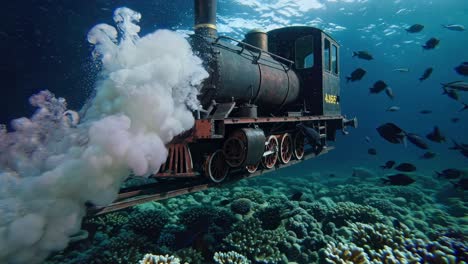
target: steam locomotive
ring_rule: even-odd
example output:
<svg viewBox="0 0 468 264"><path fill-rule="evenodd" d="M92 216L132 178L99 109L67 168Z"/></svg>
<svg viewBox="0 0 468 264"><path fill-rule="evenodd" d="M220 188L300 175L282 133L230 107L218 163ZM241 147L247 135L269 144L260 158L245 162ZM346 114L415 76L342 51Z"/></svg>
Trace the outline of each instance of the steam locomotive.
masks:
<svg viewBox="0 0 468 264"><path fill-rule="evenodd" d="M193 114L196 119L194 128L174 139L168 146L169 154L166 162L153 177L157 178L206 177L210 182L219 183L234 175L248 175L293 163L327 152L329 148L326 141L334 141L337 130L345 131L346 126L356 126L356 119L347 120L341 115L340 102L340 88L339 45L331 36L317 28L304 26L285 27L266 32L252 30L245 35L245 39L241 41L225 36L218 36L216 28L216 0L195 0L195 32L189 40L195 53L201 57L210 76L202 85L199 97L202 108Z"/></svg>
<svg viewBox="0 0 468 264"><path fill-rule="evenodd" d="M357 119L347 119L341 115L340 92L339 44L330 36L319 29L305 26L285 27L266 32L255 30L248 32L242 41L224 36L218 36L216 28L216 0L195 0L195 32L189 39L192 49L203 61L209 76L202 85L199 96L201 108L194 113L195 124L192 129L176 137L168 145L168 159L155 174L151 175L151 182L123 188L114 202L104 206L93 206L88 208L88 216L103 214L150 201L155 201L193 192L204 190L244 178L254 177L278 168L290 166L325 153L332 149L327 143L335 140L338 129L347 134L346 127L357 126Z"/></svg>

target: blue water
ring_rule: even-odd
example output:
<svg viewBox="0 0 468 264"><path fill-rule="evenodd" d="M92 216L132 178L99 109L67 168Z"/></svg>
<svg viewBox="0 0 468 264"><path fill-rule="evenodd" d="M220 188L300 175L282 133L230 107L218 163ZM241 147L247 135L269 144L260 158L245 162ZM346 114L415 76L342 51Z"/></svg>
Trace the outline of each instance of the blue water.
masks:
<svg viewBox="0 0 468 264"><path fill-rule="evenodd" d="M460 99L456 101L442 94L441 83L461 80L468 83L468 78L457 73L454 68L467 59L468 30L459 32L442 28L442 24L461 24L468 28L468 4L462 0L401 0L389 1L367 0L303 0L297 1L219 0L217 24L219 34L241 39L245 33L254 28L266 30L295 25L318 26L340 43L341 102L342 114L350 118L358 117L359 128L349 128L349 135L338 135L333 151L325 155L289 168L218 190L190 195L163 202L164 209L176 220L181 211L192 206L218 206L222 196L233 201L243 196L239 194L253 186L262 192L267 200L281 200L298 191L304 192L306 202L332 200L337 203L347 199L358 204L367 204L359 199L352 200L353 195L345 194L340 195L338 190L356 188L378 200L388 195L389 199L398 198L398 190L385 187L379 180L385 173L378 167L388 160L413 163L417 168L416 183L401 192L424 193L425 201L419 205L408 198L408 204L398 206L412 213L397 215L385 214L386 224L397 219L414 231L422 232L430 239L436 240L434 233L450 230L462 233L466 237L468 208L465 191L456 190L448 180L435 178L434 172L455 167L465 171L463 177L467 177L467 158L457 151L451 150L452 140L468 144L468 111L459 111L468 100L465 92L459 91ZM112 13L116 8L126 6L142 14L140 37L159 29L167 29L183 33L191 33L193 22L193 4L191 0L163 1L101 1L92 2L84 1L34 1L27 7L13 2L15 12L8 12L0 30L1 48L13 51L5 53L2 74L4 82L0 99L0 124L8 124L10 120L32 114L32 108L26 103L29 96L47 88L57 96L66 98L70 109L80 109L92 94L100 76L99 68L90 56L93 47L86 41L86 34L97 23L112 23ZM102 258L103 241L125 245L112 247L125 253L109 251L117 256L127 255L132 261L146 253L171 254L180 249L176 246L163 248L161 238L156 241L126 234L134 244L152 244L135 251L125 251L126 244L118 241L123 237L120 227L125 225L113 222L107 232L100 230L99 236L71 246L66 251L50 259L50 263L88 263L93 255ZM419 158L425 151L413 145L391 144L378 135L376 127L388 122L395 123L406 131L416 133L424 137L437 125L447 139L443 144L427 141L436 158L428 160ZM163 230L164 237L173 237L185 248L189 245L205 258L191 263L211 263L214 245L226 241L205 229L183 238L183 229ZM392 88L395 97L392 101L384 93L370 94L369 89L377 80L383 80ZM346 77L359 66L368 71L362 80L346 83ZM352 176L355 167L365 168L375 173L377 178L357 178ZM373 54L374 60L368 61L352 57L353 51L365 50ZM289 259L303 263L317 263L309 251L309 259L294 258L292 252L280 249ZM440 38L440 43L434 50L423 50L422 45L432 37ZM404 30L415 23L424 25L422 32L411 34ZM429 66L435 69L426 81L418 80ZM385 111L389 106L399 106L400 110L396 112ZM368 155L368 148L375 148L378 155ZM397 72L395 68L408 68L410 72ZM430 223L424 225L416 222L418 218ZM55 254L64 247L59 246L51 250ZM305 253L308 246L297 242ZM420 110L432 110L431 114L421 114ZM237 220L246 222L245 217L237 216ZM226 247L224 251L241 249ZM269 263L285 263L275 259ZM294 177L301 178L295 186ZM0 260L4 257L0 246ZM460 118L456 124L451 118ZM17 260L9 263L23 263Z"/></svg>

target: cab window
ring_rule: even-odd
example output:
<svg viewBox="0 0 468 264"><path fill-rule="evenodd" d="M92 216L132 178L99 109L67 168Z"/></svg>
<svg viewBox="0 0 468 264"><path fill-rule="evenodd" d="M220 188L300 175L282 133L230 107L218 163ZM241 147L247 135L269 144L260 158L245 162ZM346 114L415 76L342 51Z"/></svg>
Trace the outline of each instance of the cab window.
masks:
<svg viewBox="0 0 468 264"><path fill-rule="evenodd" d="M338 49L336 45L332 44L331 61L332 72L335 74L338 74Z"/></svg>
<svg viewBox="0 0 468 264"><path fill-rule="evenodd" d="M325 37L324 41L323 62L325 64L323 65L325 70L329 71L331 70L330 67L331 66L330 59L330 45L331 45L330 41L326 38Z"/></svg>
<svg viewBox="0 0 468 264"><path fill-rule="evenodd" d="M314 65L314 46L313 37L312 35L308 35L297 39L295 43L295 64L297 69L303 69L312 68Z"/></svg>

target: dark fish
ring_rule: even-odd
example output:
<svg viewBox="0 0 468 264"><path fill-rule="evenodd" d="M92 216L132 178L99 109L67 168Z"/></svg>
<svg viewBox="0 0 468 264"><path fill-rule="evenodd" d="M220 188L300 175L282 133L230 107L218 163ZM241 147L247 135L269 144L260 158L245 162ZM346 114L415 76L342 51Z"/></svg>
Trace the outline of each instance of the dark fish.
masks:
<svg viewBox="0 0 468 264"><path fill-rule="evenodd" d="M429 148L427 144L425 142L422 137L416 134L412 133L406 133L408 140L409 141L418 147L422 149L427 149Z"/></svg>
<svg viewBox="0 0 468 264"><path fill-rule="evenodd" d="M299 191L295 193L291 196L291 200L294 201L300 201L301 198L303 194L303 193Z"/></svg>
<svg viewBox="0 0 468 264"><path fill-rule="evenodd" d="M385 90L386 94L390 99L394 99L394 97L393 90L389 87L388 86Z"/></svg>
<svg viewBox="0 0 468 264"><path fill-rule="evenodd" d="M423 48L429 50L429 49L433 49L439 44L440 40L436 38L433 37L429 39L425 44L425 45L422 46Z"/></svg>
<svg viewBox="0 0 468 264"><path fill-rule="evenodd" d="M461 154L462 154L466 157L468 157L468 144L458 143L454 140L452 139L454 146L453 146L448 149L455 150L459 150Z"/></svg>
<svg viewBox="0 0 468 264"><path fill-rule="evenodd" d="M464 111L468 109L468 104L464 103L463 104L462 102L463 106L460 110L457 111L460 112Z"/></svg>
<svg viewBox="0 0 468 264"><path fill-rule="evenodd" d="M219 204L219 205L224 206L230 203L231 201L228 199L224 199L220 201Z"/></svg>
<svg viewBox="0 0 468 264"><path fill-rule="evenodd" d="M442 88L450 88L455 90L464 91L468 91L468 83L463 81L454 81L452 82L446 83L442 83L440 84L444 87Z"/></svg>
<svg viewBox="0 0 468 264"><path fill-rule="evenodd" d="M368 150L368 154L373 155L377 155L377 152L375 148L369 148Z"/></svg>
<svg viewBox="0 0 468 264"><path fill-rule="evenodd" d="M402 227L401 223L398 219L394 219L392 222L394 228L397 229L401 229Z"/></svg>
<svg viewBox="0 0 468 264"><path fill-rule="evenodd" d="M423 114L429 114L433 112L430 110L421 110L420 113Z"/></svg>
<svg viewBox="0 0 468 264"><path fill-rule="evenodd" d="M450 119L452 123L456 123L460 121L460 118L454 117L456 118L452 118Z"/></svg>
<svg viewBox="0 0 468 264"><path fill-rule="evenodd" d="M457 182L453 182L449 181L454 185L455 188L459 188L463 190L468 190L468 178L463 178L461 179Z"/></svg>
<svg viewBox="0 0 468 264"><path fill-rule="evenodd" d="M445 138L441 133L439 128L437 127L439 126L435 126L433 130L433 131L426 135L427 136L425 137L434 142L439 142L437 143L445 142L446 139Z"/></svg>
<svg viewBox="0 0 468 264"><path fill-rule="evenodd" d="M384 165L379 166L383 169L390 169L394 166L396 162L392 160L387 161Z"/></svg>
<svg viewBox="0 0 468 264"><path fill-rule="evenodd" d="M303 132L307 139L310 145L314 147L315 149L314 153L316 154L320 153L323 148L320 135L315 129L308 127L303 124L297 124L296 126Z"/></svg>
<svg viewBox="0 0 468 264"><path fill-rule="evenodd" d="M457 73L464 76L468 76L468 62L464 62L462 63L458 66L454 68Z"/></svg>
<svg viewBox="0 0 468 264"><path fill-rule="evenodd" d="M409 163L402 163L400 164L393 169L404 172L411 172L416 170L416 168L413 164Z"/></svg>
<svg viewBox="0 0 468 264"><path fill-rule="evenodd" d="M391 185L404 186L409 185L415 182L415 180L407 175L405 174L400 173L388 176L387 175L387 179L383 179L384 184L385 183L389 183Z"/></svg>
<svg viewBox="0 0 468 264"><path fill-rule="evenodd" d="M356 56L361 59L368 60L372 60L373 58L373 57L369 52L365 51L356 51L358 52L353 52L353 56L351 57L356 57Z"/></svg>
<svg viewBox="0 0 468 264"><path fill-rule="evenodd" d="M352 81L352 82L356 81L361 80L366 73L365 69L359 68L352 72L350 76L346 77L347 81L347 82Z"/></svg>
<svg viewBox="0 0 468 264"><path fill-rule="evenodd" d="M410 28L404 29L409 33L417 33L422 31L424 27L423 25L419 24L415 24L409 27Z"/></svg>
<svg viewBox="0 0 468 264"><path fill-rule="evenodd" d="M434 171L436 172L438 178L442 177L446 179L456 179L462 176L463 174L464 173L460 170L456 169L449 168L451 169L446 169L441 172Z"/></svg>
<svg viewBox="0 0 468 264"><path fill-rule="evenodd" d="M452 89L448 89L445 87L443 87L444 92L441 94L447 94L447 96L457 101L459 100L459 96L457 92L455 91L457 90Z"/></svg>
<svg viewBox="0 0 468 264"><path fill-rule="evenodd" d="M405 132L400 128L396 125L392 123L386 123L382 125L376 128L376 129L381 137L382 137L386 140L391 143L396 144L402 143L405 137Z"/></svg>
<svg viewBox="0 0 468 264"><path fill-rule="evenodd" d="M379 93L387 88L388 86L384 81L380 80L376 82L375 82L372 88L368 89L370 90L370 93Z"/></svg>
<svg viewBox="0 0 468 264"><path fill-rule="evenodd" d="M433 71L433 69L434 68L430 67L426 69L423 74L419 79L419 81L422 81L428 79L431 75Z"/></svg>
<svg viewBox="0 0 468 264"><path fill-rule="evenodd" d="M436 153L429 151L425 152L421 157L421 158L426 159L431 159L435 157L436 155Z"/></svg>
<svg viewBox="0 0 468 264"><path fill-rule="evenodd" d="M366 136L365 139L367 143L371 143L371 140L369 136Z"/></svg>

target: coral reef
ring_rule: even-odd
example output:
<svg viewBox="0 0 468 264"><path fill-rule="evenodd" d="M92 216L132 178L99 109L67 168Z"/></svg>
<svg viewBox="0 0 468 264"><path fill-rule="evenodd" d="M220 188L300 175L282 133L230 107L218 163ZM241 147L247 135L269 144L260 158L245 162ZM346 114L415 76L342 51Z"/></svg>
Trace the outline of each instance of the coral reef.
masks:
<svg viewBox="0 0 468 264"><path fill-rule="evenodd" d="M366 183L350 184L345 180L333 179L333 185L327 185L328 180L320 181L320 176L301 179L287 177L245 180L229 188L219 188L178 197L158 203L152 202L121 212L108 214L86 220L81 227L89 232L89 237L83 236L66 250L50 258L47 263L137 263L147 251L162 254L160 260L172 263L178 259L191 264L220 263L295 263L299 264L328 263L468 263L466 203L454 196L437 204L429 191L416 186L379 186ZM291 194L302 192L301 200L294 200ZM148 257L146 261L155 261L155 257ZM371 173L360 169L360 173Z"/></svg>
<svg viewBox="0 0 468 264"><path fill-rule="evenodd" d="M331 208L328 212L324 220L325 223L332 222L338 227L345 226L347 221L352 222L375 223L383 221L383 215L376 208L353 203L354 202L338 202L335 207Z"/></svg>
<svg viewBox="0 0 468 264"><path fill-rule="evenodd" d="M170 217L168 212L164 209L157 210L146 210L142 211L138 210L131 214L128 220L128 227L132 230L139 234L143 234L156 240L159 236L161 231L164 227L169 221Z"/></svg>
<svg viewBox="0 0 468 264"><path fill-rule="evenodd" d="M327 245L327 246L321 253L326 263L339 264L366 264L370 263L366 254L363 249L351 244L347 245L340 243L336 244L332 242Z"/></svg>
<svg viewBox="0 0 468 264"><path fill-rule="evenodd" d="M230 251L226 253L222 252L217 252L215 253L213 258L216 264L250 264L251 262L244 256L234 251Z"/></svg>
<svg viewBox="0 0 468 264"><path fill-rule="evenodd" d="M282 258L281 253L278 247L279 242L284 240L287 235L285 229L269 230L263 230L261 227L261 222L255 218L250 218L235 225L232 232L223 240L224 249L236 251L254 261L262 263L278 263Z"/></svg>
<svg viewBox="0 0 468 264"><path fill-rule="evenodd" d="M250 199L244 198L239 198L231 203L231 210L235 213L242 215L245 215L249 213L251 209L252 205L252 203Z"/></svg>
<svg viewBox="0 0 468 264"><path fill-rule="evenodd" d="M167 255L163 256L164 255L159 255L145 254L144 258L140 261L139 260L139 264L179 264L181 263L179 259L176 257Z"/></svg>

